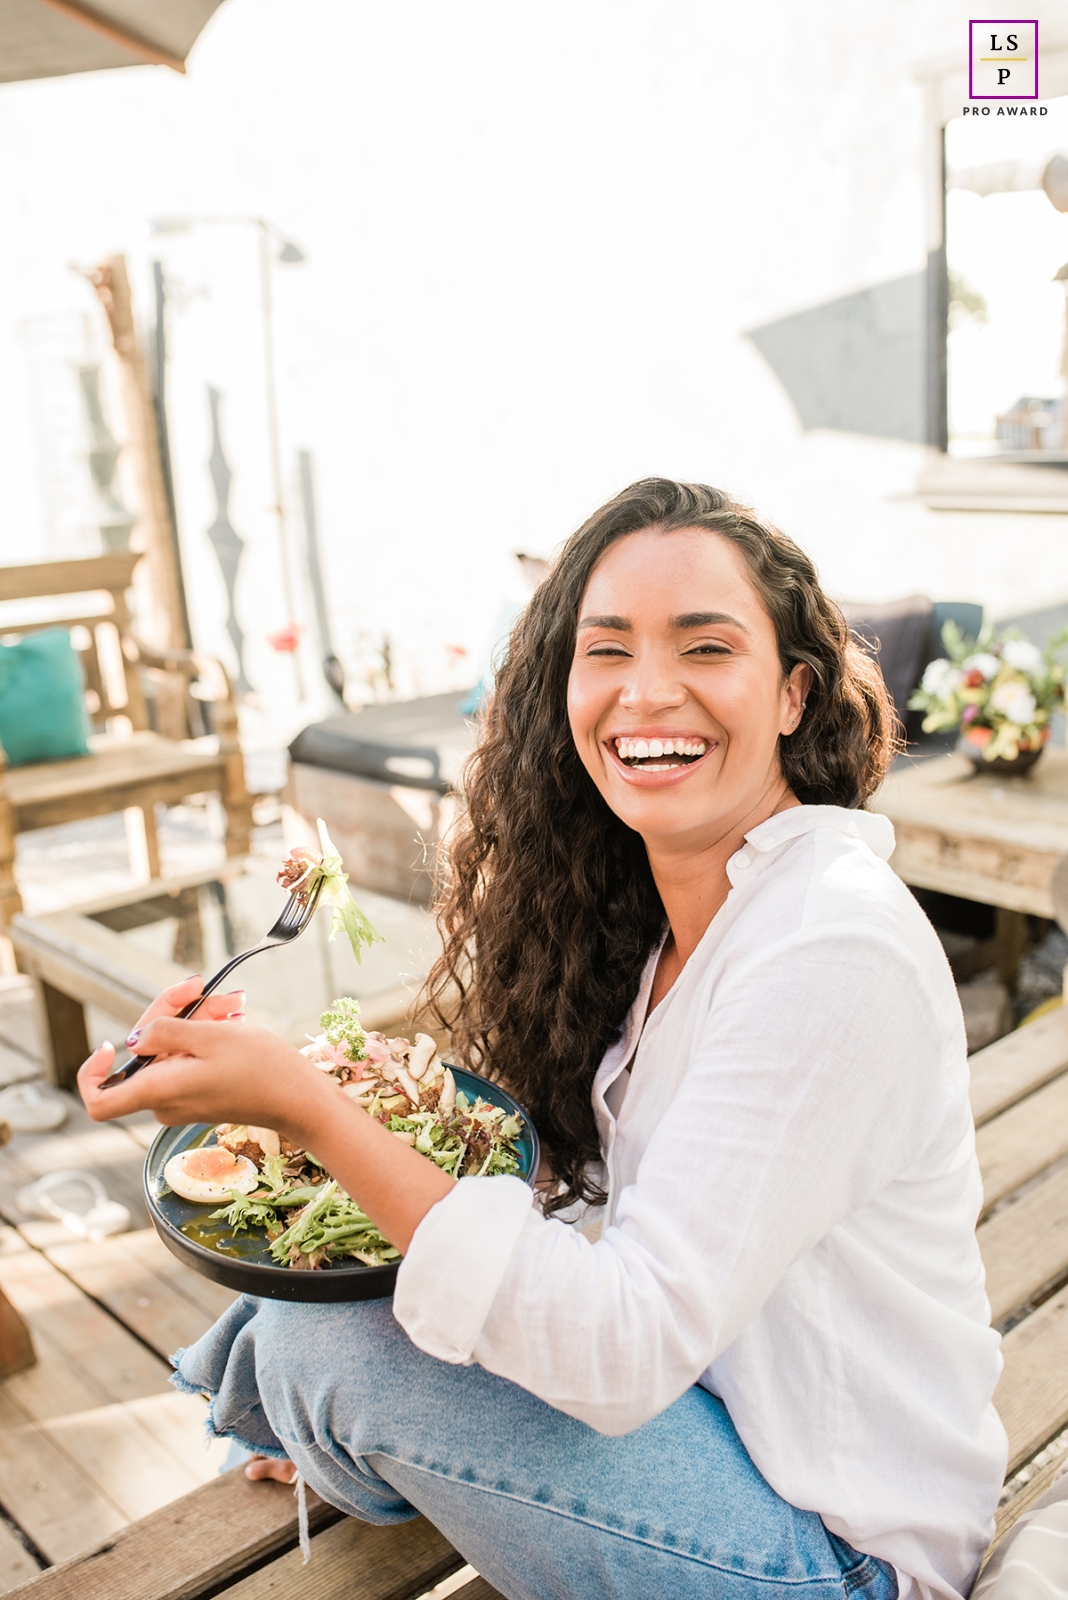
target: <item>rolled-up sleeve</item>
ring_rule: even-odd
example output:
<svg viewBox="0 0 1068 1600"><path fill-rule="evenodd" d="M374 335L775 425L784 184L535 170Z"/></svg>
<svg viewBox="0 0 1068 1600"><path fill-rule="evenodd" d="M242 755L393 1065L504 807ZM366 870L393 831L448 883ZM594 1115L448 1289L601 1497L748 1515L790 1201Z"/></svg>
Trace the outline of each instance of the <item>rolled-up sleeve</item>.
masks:
<svg viewBox="0 0 1068 1600"><path fill-rule="evenodd" d="M473 1177L461 1179L447 1197L435 1204L419 1226L399 1270L394 1299L394 1315L417 1346L437 1358L455 1364L472 1362L476 1343L532 1207L533 1193L519 1177L500 1177L489 1180Z"/></svg>

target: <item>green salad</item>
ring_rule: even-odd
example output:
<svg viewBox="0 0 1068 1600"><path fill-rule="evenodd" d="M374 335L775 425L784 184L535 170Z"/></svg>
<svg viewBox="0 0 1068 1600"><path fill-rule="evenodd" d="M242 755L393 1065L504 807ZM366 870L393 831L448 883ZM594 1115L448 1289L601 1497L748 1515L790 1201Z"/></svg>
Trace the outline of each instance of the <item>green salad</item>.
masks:
<svg viewBox="0 0 1068 1600"><path fill-rule="evenodd" d="M419 1033L413 1042L362 1029L357 1001L344 996L320 1017L321 1032L301 1052L316 1066L332 1075L344 1092L399 1139L454 1177L519 1174L518 1142L523 1130L521 1117L479 1097L471 1098L458 1089L451 1070L440 1061L433 1038ZM347 1256L374 1267L398 1260L400 1253L310 1153L290 1144L271 1129L221 1123L215 1130L216 1142L248 1176L211 1217L226 1221L234 1233L264 1231L273 1260L294 1270L314 1270Z"/></svg>

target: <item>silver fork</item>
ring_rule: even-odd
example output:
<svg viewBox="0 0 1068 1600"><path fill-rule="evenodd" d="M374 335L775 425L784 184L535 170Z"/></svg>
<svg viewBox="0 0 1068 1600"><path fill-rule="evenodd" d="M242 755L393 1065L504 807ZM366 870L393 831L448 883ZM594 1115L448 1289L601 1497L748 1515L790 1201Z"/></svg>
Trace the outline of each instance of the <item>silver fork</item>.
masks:
<svg viewBox="0 0 1068 1600"><path fill-rule="evenodd" d="M208 996L213 993L232 971L249 958L262 952L292 942L304 932L312 920L322 888L321 879L305 898L296 892L290 895L281 914L266 935L264 942L235 956L216 973L204 987L201 994L177 1013L177 1019L187 1019L193 1016ZM100 1088L107 1088L127 1080L154 1060L154 1056L132 1055L126 1061L115 1066L101 1083Z"/></svg>

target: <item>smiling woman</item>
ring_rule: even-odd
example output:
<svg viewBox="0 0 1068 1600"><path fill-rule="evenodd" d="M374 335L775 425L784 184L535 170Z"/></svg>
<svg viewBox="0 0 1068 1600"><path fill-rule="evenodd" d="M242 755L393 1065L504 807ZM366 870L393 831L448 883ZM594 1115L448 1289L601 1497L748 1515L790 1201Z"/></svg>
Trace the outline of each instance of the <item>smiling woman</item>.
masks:
<svg viewBox="0 0 1068 1600"><path fill-rule="evenodd" d="M539 1197L514 1176L453 1180L386 1132L283 1041L238 1021L171 1021L196 981L157 1000L138 1043L159 1058L130 1083L102 1092L108 1049L82 1067L82 1091L94 1117L152 1107L165 1122L240 1121L277 1129L319 1160L403 1254L393 1306L241 1300L179 1362L178 1382L212 1398L211 1428L259 1453L251 1475L299 1473L332 1504L373 1523L426 1515L508 1600L774 1600L902 1600L965 1595L991 1531L1007 1450L991 1398L1000 1367L973 1229L980 1200L961 1013L943 950L915 901L889 868L891 824L863 810L892 751L891 713L879 677L795 544L714 489L653 479L624 491L574 535L516 627L467 781L441 915L446 944L430 988L462 1058L506 1082L530 1110L550 1156Z"/></svg>
<svg viewBox="0 0 1068 1600"><path fill-rule="evenodd" d="M877 667L820 589L812 563L793 542L715 489L646 479L603 506L570 540L516 627L481 741L465 776L466 815L453 841L450 890L442 909L447 949L429 984L461 1047L510 1081L552 1150L556 1189L545 1204L550 1211L598 1197L600 1146L590 1095L594 1074L634 1000L647 955L662 938L665 913L663 874L673 856L679 862L689 909L667 907L672 936L660 963L657 999L728 891L724 863L767 797L768 814L781 803L859 807L878 787L894 747L893 717ZM703 751L678 762L675 739ZM695 874L687 863L692 848L709 868ZM664 771L648 771L664 762L667 738L674 756Z"/></svg>

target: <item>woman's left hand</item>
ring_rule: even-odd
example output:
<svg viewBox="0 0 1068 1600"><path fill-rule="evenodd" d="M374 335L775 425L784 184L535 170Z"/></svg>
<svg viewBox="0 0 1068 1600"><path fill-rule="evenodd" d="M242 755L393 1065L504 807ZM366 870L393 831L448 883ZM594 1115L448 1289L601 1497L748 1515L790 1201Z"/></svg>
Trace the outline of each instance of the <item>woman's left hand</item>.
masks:
<svg viewBox="0 0 1068 1600"><path fill-rule="evenodd" d="M335 1083L303 1058L297 1049L264 1027L246 1024L157 1017L144 1025L137 1041L138 1051L157 1058L127 1081L106 1089L100 1086L114 1064L115 1048L105 1043L87 1059L78 1073L78 1087L90 1116L98 1122L148 1109L165 1125L228 1121L272 1128L303 1143L321 1117L327 1096L341 1094Z"/></svg>

